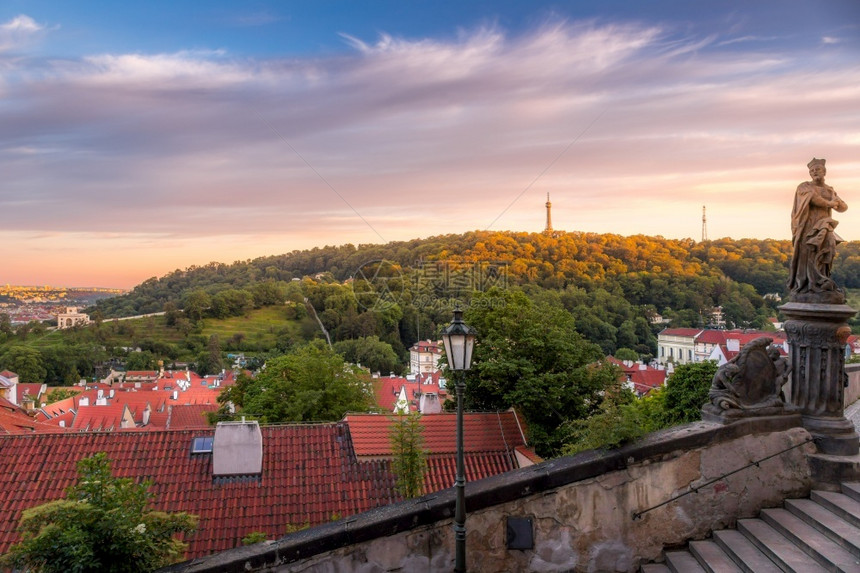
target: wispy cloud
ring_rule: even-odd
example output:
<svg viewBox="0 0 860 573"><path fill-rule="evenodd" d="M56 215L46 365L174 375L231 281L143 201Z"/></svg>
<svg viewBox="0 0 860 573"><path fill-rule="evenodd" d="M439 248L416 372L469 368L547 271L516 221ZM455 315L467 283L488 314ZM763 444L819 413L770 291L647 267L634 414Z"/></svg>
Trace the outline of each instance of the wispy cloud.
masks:
<svg viewBox="0 0 860 573"><path fill-rule="evenodd" d="M44 27L35 22L32 18L26 15L20 15L5 23L0 26L0 28L5 32L11 32L27 34L33 33L44 29Z"/></svg>
<svg viewBox="0 0 860 573"><path fill-rule="evenodd" d="M750 35L731 38L717 42L717 46L726 46L735 44L752 43L773 42L778 40L779 38L775 36L767 36L769 37Z"/></svg>
<svg viewBox="0 0 860 573"><path fill-rule="evenodd" d="M38 23L28 15L21 14L4 23L0 24L0 53L23 47L45 30L45 26Z"/></svg>
<svg viewBox="0 0 860 573"><path fill-rule="evenodd" d="M97 241L80 235L96 227L126 247L145 234L148 244L172 245L188 264L275 253L323 243L371 242L480 228L504 212L494 228L541 229L544 194L551 190L559 228L695 237L703 201L709 203L711 235L786 236L785 203L811 155L827 156L832 176L860 188L858 154L856 102L860 100L860 70L852 59L762 48L767 42L676 32L666 26L560 21L518 36L493 26L464 31L454 39L410 39L384 34L370 41L342 34L351 51L326 57L247 59L219 51L188 51L160 54L100 54L74 60L7 61L13 80L5 82L0 135L0 204L7 233L63 233L86 250ZM601 119L564 153L565 147L599 115ZM504 210L533 180L528 192L508 211ZM721 206L736 206L721 220ZM754 188L757 208L748 209ZM740 53L739 44L756 46Z"/></svg>

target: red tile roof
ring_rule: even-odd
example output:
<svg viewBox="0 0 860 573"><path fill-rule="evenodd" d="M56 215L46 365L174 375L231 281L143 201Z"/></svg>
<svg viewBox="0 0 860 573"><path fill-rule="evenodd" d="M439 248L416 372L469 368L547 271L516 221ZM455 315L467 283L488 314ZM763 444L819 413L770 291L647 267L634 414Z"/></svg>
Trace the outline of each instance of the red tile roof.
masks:
<svg viewBox="0 0 860 573"><path fill-rule="evenodd" d="M141 378L139 377L153 378L157 378L160 372L157 371L127 371L125 375L128 377Z"/></svg>
<svg viewBox="0 0 860 573"><path fill-rule="evenodd" d="M783 331L769 332L758 330L745 330L737 329L729 330L707 329L702 331L696 338L696 342L716 345L724 343L730 339L739 340L742 346L755 339L765 336L773 339L776 344L785 342L787 334Z"/></svg>
<svg viewBox="0 0 860 573"><path fill-rule="evenodd" d="M696 338L696 343L717 344L725 342L726 338L726 332L721 330L712 329L708 329L701 332Z"/></svg>
<svg viewBox="0 0 860 573"><path fill-rule="evenodd" d="M504 412L480 413L465 413L463 418L464 436L464 452L473 452L507 451L527 444L524 435L524 427L513 410ZM391 455L390 429L396 420L395 416L372 414L348 414L344 419L349 426L357 456L380 456ZM421 421L424 427L423 435L426 449L431 453L456 453L456 413L442 413L421 416Z"/></svg>
<svg viewBox="0 0 860 573"><path fill-rule="evenodd" d="M168 421L168 406L195 405L207 406L211 409L217 409L217 398L223 387L191 386L184 390L177 386L167 389L152 390L157 384L142 385L140 389L135 388L133 384L125 385L116 384L112 387L84 389L80 394L41 408L37 416L38 420L59 426L60 420L65 420L67 427L73 427L82 431L95 431L120 430L124 406L128 406L137 427L166 428ZM143 424L143 412L147 405L152 409L148 424ZM101 392L106 404L97 405L98 393ZM68 419L68 412L78 412L78 418ZM81 398L88 399L89 405L81 406Z"/></svg>
<svg viewBox="0 0 860 573"><path fill-rule="evenodd" d="M49 432L54 433L65 431L56 426L45 424L36 420L30 416L22 409L4 398L0 397L0 434L15 434L39 432Z"/></svg>
<svg viewBox="0 0 860 573"><path fill-rule="evenodd" d="M658 334L669 336L679 336L694 337L702 331L702 329L692 328L680 328L668 328L663 330Z"/></svg>
<svg viewBox="0 0 860 573"><path fill-rule="evenodd" d="M418 393L435 393L439 395L440 403L444 401L447 396L447 391L438 384L442 373L437 371L432 373L424 373L412 380L404 377L394 376L381 377L373 379L374 392L378 406L386 412L393 412L401 388L405 388L410 411L418 411Z"/></svg>
<svg viewBox="0 0 860 573"><path fill-rule="evenodd" d="M81 406L77 411L71 427L80 431L110 431L120 429L120 425L125 406L121 404L113 404L115 405L95 406Z"/></svg>
<svg viewBox="0 0 860 573"><path fill-rule="evenodd" d="M643 365L639 363L628 364L612 356L608 356L606 360L622 369L623 381L627 381L633 384L635 392L640 396L646 394L655 388L662 386L665 382L667 375L666 370Z"/></svg>
<svg viewBox="0 0 860 573"><path fill-rule="evenodd" d="M30 397L31 399L36 400L39 398L43 385L42 383L19 383L17 386L17 400L19 404L23 401L25 395Z"/></svg>
<svg viewBox="0 0 860 573"><path fill-rule="evenodd" d="M415 343L410 349L410 351L422 352L441 353L443 348L442 340L438 341L422 340Z"/></svg>
<svg viewBox="0 0 860 573"><path fill-rule="evenodd" d="M22 510L63 496L64 490L76 480L76 461L103 451L112 461L115 476L153 480L154 508L168 512L186 511L200 516L198 531L187 538L190 544L186 557L192 558L239 546L241 538L253 531L263 531L271 538L283 536L289 526L316 525L400 500L388 459L361 460L355 456L350 428L355 422L263 427L263 472L259 478L237 479L213 478L211 454L190 454L192 437L214 435L214 429L11 435L0 435L0 548L0 555L17 539L16 529ZM516 460L510 449L475 451L474 440L467 439L466 474L471 481L516 468ZM499 417L492 415L470 416L466 436L492 435L481 448L507 443L512 448L523 443L511 415L501 415L504 439L499 429ZM457 462L451 453L429 454L425 485L428 492L452 486ZM432 437L427 441L436 449L449 450L452 438ZM442 415L446 432L450 431L449 415ZM487 429L474 424L477 419L482 420ZM369 428L370 424L358 422L360 428Z"/></svg>
<svg viewBox="0 0 860 573"><path fill-rule="evenodd" d="M165 425L172 429L180 429L203 428L209 427L208 420L205 413L217 411L218 406L210 404L191 404L187 405L176 405L169 408L168 420Z"/></svg>

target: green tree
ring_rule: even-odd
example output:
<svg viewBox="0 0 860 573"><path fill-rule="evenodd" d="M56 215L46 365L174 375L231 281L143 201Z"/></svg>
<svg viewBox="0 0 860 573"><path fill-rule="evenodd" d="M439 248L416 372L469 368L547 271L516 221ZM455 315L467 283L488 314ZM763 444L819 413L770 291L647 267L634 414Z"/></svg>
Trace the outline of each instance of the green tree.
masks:
<svg viewBox="0 0 860 573"><path fill-rule="evenodd" d="M396 477L396 490L405 498L417 497L423 494L424 476L427 464L427 454L424 448L423 426L420 413L415 412L405 415L401 415L397 417L392 425L390 438L392 450L392 470Z"/></svg>
<svg viewBox="0 0 860 573"><path fill-rule="evenodd" d="M256 283L251 289L254 304L257 308L265 306L269 306L283 304L286 299L286 290L284 283L276 282L272 280Z"/></svg>
<svg viewBox="0 0 860 573"><path fill-rule="evenodd" d="M254 308L254 297L249 291L242 289L229 289L219 292L212 296L210 314L217 318L226 318L232 316L240 316L246 314Z"/></svg>
<svg viewBox="0 0 860 573"><path fill-rule="evenodd" d="M270 423L297 421L335 421L340 419L349 411L367 411L373 404L372 386L369 377L359 369L344 363L342 358L321 341L315 341L285 355L269 360L256 378L243 389L241 412Z"/></svg>
<svg viewBox="0 0 860 573"><path fill-rule="evenodd" d="M534 304L523 292L493 288L484 293L476 293L464 317L466 322L477 329L478 336L471 370L467 373L465 399L467 408L485 410L505 409L515 405L526 418L532 443L540 455L547 457L559 454L565 437L559 428L566 422L587 417L599 405L602 391L616 379L615 369L603 366L594 366L603 356L600 347L587 341L576 331L573 317L564 309L543 304Z"/></svg>
<svg viewBox="0 0 860 573"><path fill-rule="evenodd" d="M640 438L649 433L663 428L665 419L662 400L657 396L659 392L640 398L634 397L631 392L616 388L616 392L607 392L597 412L584 420L575 420L567 424L565 428L566 435L563 452L568 455L592 449L615 448Z"/></svg>
<svg viewBox="0 0 860 573"><path fill-rule="evenodd" d="M61 401L70 397L77 395L79 391L63 388L55 388L46 394L45 399L45 404L50 404Z"/></svg>
<svg viewBox="0 0 860 573"><path fill-rule="evenodd" d="M220 340L217 334L211 334L207 341L205 350L198 355L195 368L198 373L202 375L206 375L220 373L224 366L224 358L220 343Z"/></svg>
<svg viewBox="0 0 860 573"><path fill-rule="evenodd" d="M715 374L718 368L716 362L710 361L680 364L668 379L660 397L663 401L664 426L671 426L701 420L701 407L708 402L708 394Z"/></svg>
<svg viewBox="0 0 860 573"><path fill-rule="evenodd" d="M629 348L620 348L615 351L614 357L621 361L627 360L638 361L640 357L636 351Z"/></svg>
<svg viewBox="0 0 860 573"><path fill-rule="evenodd" d="M157 365L157 357L151 352L147 350L143 350L139 352L134 351L129 353L125 363L126 370L132 371L153 370Z"/></svg>
<svg viewBox="0 0 860 573"><path fill-rule="evenodd" d="M602 448L614 448L640 438L648 433L672 426L701 420L701 407L708 401L708 392L718 367L713 361L680 365L668 379L666 385L653 391L643 398L614 398L610 392L604 398L598 412L584 420L576 420L566 425L564 453L571 454L586 450Z"/></svg>
<svg viewBox="0 0 860 573"><path fill-rule="evenodd" d="M106 454L100 453L78 462L78 482L69 488L65 499L50 502L24 511L19 526L21 541L11 547L8 554L0 558L0 566L17 568L40 573L125 573L148 572L181 559L188 544L172 537L178 533L189 533L196 529L197 517L186 513L165 513L147 508L154 495L149 493L150 482L135 484L131 479L113 477Z"/></svg>
<svg viewBox="0 0 860 573"><path fill-rule="evenodd" d="M169 301L164 304L163 310L165 314L165 324L169 327L174 327L177 320L181 315L176 304L172 301Z"/></svg>
<svg viewBox="0 0 860 573"><path fill-rule="evenodd" d="M0 368L12 371L19 375L19 381L30 383L44 381L47 373L42 355L37 349L19 344L15 344L7 348L5 352L0 356Z"/></svg>
<svg viewBox="0 0 860 573"><path fill-rule="evenodd" d="M0 342L4 341L12 337L14 333L10 315L7 313L0 313L0 336Z"/></svg>
<svg viewBox="0 0 860 573"><path fill-rule="evenodd" d="M212 304L211 298L205 291L198 289L189 293L184 297L183 308L186 315L190 320L195 322L203 318L205 314Z"/></svg>
<svg viewBox="0 0 860 573"><path fill-rule="evenodd" d="M340 341L334 344L335 351L342 355L347 362L358 364L368 368L373 372L378 372L385 374L392 372L399 374L403 372L403 366L391 345L375 336L372 336Z"/></svg>

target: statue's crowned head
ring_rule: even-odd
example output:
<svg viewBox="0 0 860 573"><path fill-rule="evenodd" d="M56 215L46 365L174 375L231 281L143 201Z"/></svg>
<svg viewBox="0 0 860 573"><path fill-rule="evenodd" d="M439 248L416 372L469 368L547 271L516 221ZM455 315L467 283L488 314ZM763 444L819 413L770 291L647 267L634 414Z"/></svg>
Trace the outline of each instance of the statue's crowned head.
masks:
<svg viewBox="0 0 860 573"><path fill-rule="evenodd" d="M818 166L825 167L826 159L822 159L814 158L807 164L808 169L812 169L814 166Z"/></svg>

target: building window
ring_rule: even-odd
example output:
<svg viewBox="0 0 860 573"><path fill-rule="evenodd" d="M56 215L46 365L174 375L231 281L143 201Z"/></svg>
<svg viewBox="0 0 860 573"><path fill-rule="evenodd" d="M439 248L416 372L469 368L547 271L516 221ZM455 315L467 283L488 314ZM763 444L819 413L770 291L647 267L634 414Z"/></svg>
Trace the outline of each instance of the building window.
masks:
<svg viewBox="0 0 860 573"><path fill-rule="evenodd" d="M208 437L194 437L192 440L191 453L196 454L211 453L213 450L213 444L214 438L210 436Z"/></svg>

